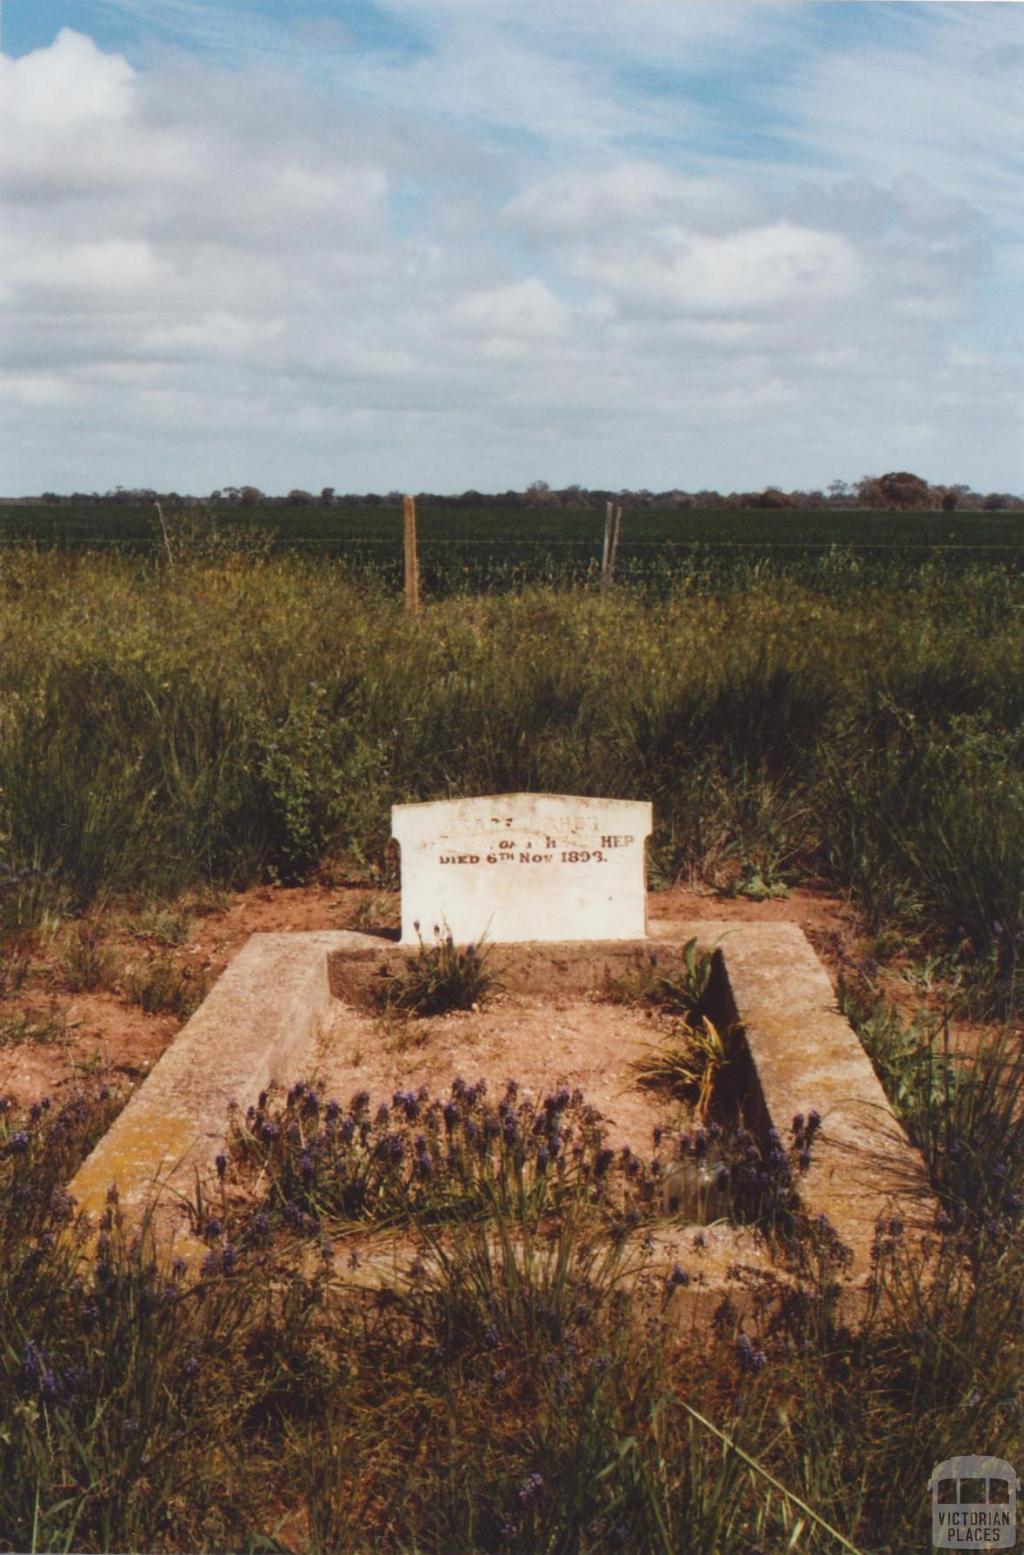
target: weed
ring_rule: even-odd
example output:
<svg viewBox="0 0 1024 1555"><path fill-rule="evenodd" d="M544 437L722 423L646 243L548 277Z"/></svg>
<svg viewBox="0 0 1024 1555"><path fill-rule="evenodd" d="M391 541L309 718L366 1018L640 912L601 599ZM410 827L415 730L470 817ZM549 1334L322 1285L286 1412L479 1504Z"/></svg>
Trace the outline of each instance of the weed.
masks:
<svg viewBox="0 0 1024 1555"><path fill-rule="evenodd" d="M399 909L393 894L379 892L362 898L347 915L346 927L356 932L372 932L385 928L397 928L399 917Z"/></svg>
<svg viewBox="0 0 1024 1555"><path fill-rule="evenodd" d="M150 1014L171 1013L184 1020L188 1018L198 1007L205 995L205 980L189 967L182 967L170 957L164 956L129 967L124 980L124 988L128 999Z"/></svg>
<svg viewBox="0 0 1024 1555"><path fill-rule="evenodd" d="M188 942L193 920L193 910L189 907L150 901L144 905L135 919L125 925L136 938L150 941L167 948L179 948Z"/></svg>
<svg viewBox="0 0 1024 1555"><path fill-rule="evenodd" d="M698 1023L703 1018L713 976L715 949L700 948L695 936L684 945L679 963L657 951L637 954L635 970L620 975L607 977L602 991L603 997L612 1002L661 1010L665 1013L680 1015L689 1023Z"/></svg>
<svg viewBox="0 0 1024 1555"><path fill-rule="evenodd" d="M493 968L491 947L485 944L486 937L466 946L456 946L450 931L436 927L434 944L428 946L420 935L418 949L400 972L387 974L371 991L371 1000L381 1012L402 1012L425 1017L440 1015L455 1010L472 1010L501 990L501 984Z"/></svg>
<svg viewBox="0 0 1024 1555"><path fill-rule="evenodd" d="M61 1046L69 1041L69 1031L66 1017L55 1004L44 1012L25 1010L12 1014L0 1014L0 1048L22 1044L42 1046Z"/></svg>
<svg viewBox="0 0 1024 1555"><path fill-rule="evenodd" d="M73 928L58 963L59 977L69 992L88 992L114 987L116 959L114 951L104 943L95 924L88 920L82 920Z"/></svg>
<svg viewBox="0 0 1024 1555"><path fill-rule="evenodd" d="M693 1103L697 1117L702 1120L707 1116L715 1089L728 1062L722 1037L706 1014L697 1025L683 1024L673 1029L671 1034L657 1044L649 1045L644 1055L632 1064L641 1086L663 1091L673 1097Z"/></svg>
<svg viewBox="0 0 1024 1555"><path fill-rule="evenodd" d="M742 872L729 886L726 894L733 897L740 896L756 901L761 901L789 897L792 887L792 880L756 866L751 866Z"/></svg>

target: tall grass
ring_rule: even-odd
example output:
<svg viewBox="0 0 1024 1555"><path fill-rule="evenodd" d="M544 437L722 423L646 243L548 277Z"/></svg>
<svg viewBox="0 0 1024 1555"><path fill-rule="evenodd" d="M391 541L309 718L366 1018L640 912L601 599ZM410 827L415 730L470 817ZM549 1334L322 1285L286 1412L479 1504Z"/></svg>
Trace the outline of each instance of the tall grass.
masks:
<svg viewBox="0 0 1024 1555"><path fill-rule="evenodd" d="M750 566L725 578L677 578L663 597L543 589L442 600L410 620L390 594L334 562L271 554L265 545L195 544L167 563L139 557L7 550L0 554L0 849L0 910L6 944L55 904L77 911L113 892L164 898L202 880L241 885L266 877L299 881L331 853L364 877L389 879L389 812L392 802L523 788L654 799L653 877L777 881L815 873L854 894L876 926L927 939L964 960L979 1011L998 1014L1018 1005L1024 878L1024 686L1021 620L1024 586L999 568L952 572L929 560L894 581L838 554L803 583Z"/></svg>
<svg viewBox="0 0 1024 1555"><path fill-rule="evenodd" d="M207 1203L203 1231L212 1250L201 1275L157 1268L122 1226L116 1198L107 1203L92 1263L80 1259L82 1231L58 1189L117 1103L101 1096L0 1121L0 1549L531 1552L739 1555L853 1551L898 1555L926 1545L928 1472L953 1452L994 1451L1017 1462L1024 1448L1021 1365L1024 1288L1020 1234L1008 1217L984 1233L984 1254L966 1279L963 1254L981 1219L940 1235L927 1279L892 1234L879 1250L876 1280L900 1299L879 1305L856 1335L839 1324L832 1294L835 1267L827 1240L808 1246L803 1288L774 1321L744 1334L725 1309L711 1330L680 1329L671 1303L688 1270L635 1283L637 1253L599 1234L606 1217L596 1139L567 1171L563 1192L524 1194L515 1148L497 1141L487 1170L420 1171L412 1152L373 1195L362 1195L355 1216L316 1140L374 1113L375 1098L327 1108L308 1086L297 1086L284 1105L265 1101L242 1128L239 1163L257 1198L226 1182L223 1204ZM407 1240L400 1258L365 1278L374 1231L392 1231L398 1217ZM391 1140L397 1117L412 1140L425 1103L404 1092L378 1130ZM999 1116L978 1105L963 1123L975 1146ZM546 1133L565 1108L543 1108ZM477 1114L462 1094L461 1128ZM1010 1162L1015 1189L1024 1174L1020 1156Z"/></svg>

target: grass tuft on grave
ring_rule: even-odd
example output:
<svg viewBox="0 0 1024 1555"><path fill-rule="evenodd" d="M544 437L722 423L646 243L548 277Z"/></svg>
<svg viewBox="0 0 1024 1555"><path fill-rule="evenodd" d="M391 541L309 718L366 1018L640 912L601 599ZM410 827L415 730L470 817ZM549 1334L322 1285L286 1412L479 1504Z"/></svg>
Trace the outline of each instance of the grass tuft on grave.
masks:
<svg viewBox="0 0 1024 1555"><path fill-rule="evenodd" d="M382 1014L402 1013L427 1018L449 1013L476 1009L503 989L493 963L493 949L483 936L477 941L461 946L456 945L449 927L435 925L433 943L426 944L417 923L418 949L399 970L386 972L369 989L371 1003Z"/></svg>

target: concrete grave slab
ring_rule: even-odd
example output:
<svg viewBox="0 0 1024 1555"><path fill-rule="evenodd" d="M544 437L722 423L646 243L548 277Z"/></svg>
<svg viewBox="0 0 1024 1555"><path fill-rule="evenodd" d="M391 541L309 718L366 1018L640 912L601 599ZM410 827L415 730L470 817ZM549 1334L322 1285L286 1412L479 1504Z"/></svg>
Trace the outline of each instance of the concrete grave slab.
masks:
<svg viewBox="0 0 1024 1555"><path fill-rule="evenodd" d="M828 975L796 924L704 922L655 926L651 935L629 940L522 943L494 949L495 969L511 1000L519 994L563 1010L594 995L609 975L618 976L655 951L667 959L693 937L718 950L712 1015L737 1055L742 1116L764 1138L773 1126L788 1146L793 1116L818 1111L823 1125L796 1185L802 1210L811 1218L824 1215L850 1253L842 1309L855 1322L870 1296L877 1225L900 1221L904 1246L924 1264L937 1210L922 1159L904 1136L858 1038L838 1010ZM189 1236L184 1200L193 1190L195 1174L214 1180L214 1162L227 1137L229 1103L247 1106L274 1079L286 1084L320 1071L340 1095L365 1083L364 1059L344 1058L356 1038L365 1044L365 991L380 972L393 973L410 952L371 936L347 932L256 934L229 967L68 1186L81 1207L99 1215L113 1181L129 1221L137 1223L163 1185L153 1228L161 1241L193 1258L206 1250ZM681 1321L708 1322L724 1300L738 1314L763 1310L766 1293L792 1288L792 1271L776 1266L750 1227L723 1224L699 1228L670 1219L652 1235L652 1273L682 1264L692 1279L673 1302ZM540 1084L573 1083L569 1050L555 1047ZM416 1060L401 1053L405 1084Z"/></svg>
<svg viewBox="0 0 1024 1555"><path fill-rule="evenodd" d="M486 935L490 943L637 939L646 933L645 843L652 829L651 803L545 794L522 793L392 807L392 833L401 846L402 944L417 944L420 933L429 943L436 929L450 932L456 943L471 943Z"/></svg>

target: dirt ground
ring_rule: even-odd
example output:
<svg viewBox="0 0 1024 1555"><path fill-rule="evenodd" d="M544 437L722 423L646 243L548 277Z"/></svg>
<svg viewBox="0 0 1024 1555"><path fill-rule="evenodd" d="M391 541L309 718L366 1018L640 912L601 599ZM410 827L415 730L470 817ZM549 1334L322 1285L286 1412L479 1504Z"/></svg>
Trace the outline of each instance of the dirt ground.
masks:
<svg viewBox="0 0 1024 1555"><path fill-rule="evenodd" d="M212 983L253 932L351 928L394 938L399 922L399 894L315 884L297 888L264 887L231 895L182 915L182 943L168 947L148 942L145 932L119 930L114 919L98 927L115 963L109 991L68 992L62 956L74 925L55 931L48 946L34 953L31 972L21 989L0 999L0 1094L21 1103L60 1093L86 1072L140 1083L184 1022L174 1013L145 1013L117 976L117 965L161 960L198 992ZM380 1032L347 1039L326 1064L340 1085L345 1075L360 1073L351 1088L379 1079L383 1088L415 1080L435 1086L460 1071L469 1080L485 1069L506 1076L531 1072L539 1083L579 1085L601 1109L632 1132L641 1122L631 1116L621 1082L629 1060L653 1034L641 1015L624 1019L624 1011L581 1001L542 1013L521 1000L513 1007L497 1003L482 1015L454 1016L424 1043L411 1032L391 1031L371 1067L371 1054L381 1048ZM647 906L652 923L697 922L701 920L794 921L802 927L834 974L841 965L863 963L866 953L851 910L837 898L817 889L797 888L786 898L759 901L682 888L650 894ZM34 1019L37 1030L19 1041L18 1021ZM656 1121L646 1097L643 1102L643 1133Z"/></svg>
<svg viewBox="0 0 1024 1555"><path fill-rule="evenodd" d="M432 1096L447 1096L453 1077L460 1076L470 1084L483 1076L492 1091L500 1091L507 1079L517 1079L523 1099L538 1100L562 1086L580 1090L606 1121L609 1145L617 1149L627 1144L639 1154L652 1150L654 1128L680 1127L690 1118L683 1108L637 1086L631 1067L672 1023L662 1018L652 1019L630 1009L583 998L556 1000L499 994L479 1011L456 1012L427 1020L374 1017L343 1006L321 1048L317 1072L330 1095L345 1103L358 1089L366 1089L374 1099L388 1099L396 1088L427 1086Z"/></svg>

